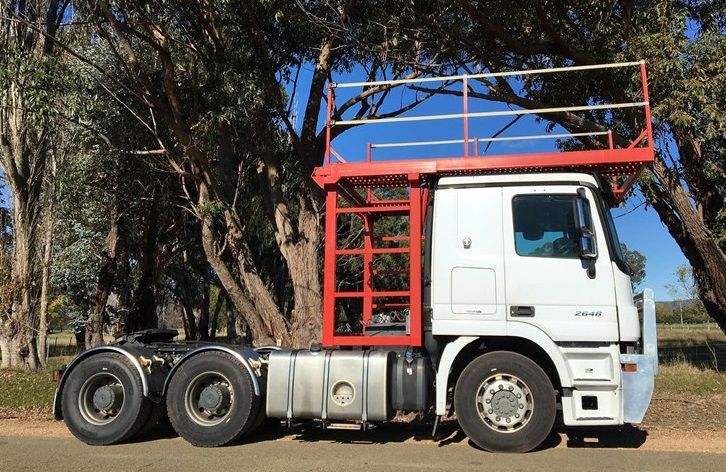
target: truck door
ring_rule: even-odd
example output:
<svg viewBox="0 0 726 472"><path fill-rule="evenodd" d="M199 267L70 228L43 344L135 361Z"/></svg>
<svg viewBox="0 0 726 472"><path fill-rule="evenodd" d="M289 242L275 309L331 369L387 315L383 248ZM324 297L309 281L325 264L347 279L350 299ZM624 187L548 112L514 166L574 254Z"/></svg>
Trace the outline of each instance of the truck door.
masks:
<svg viewBox="0 0 726 472"><path fill-rule="evenodd" d="M563 185L537 185L530 186L504 187L503 192L503 220L507 323L529 323L545 331L553 341L619 341L618 322L612 269L606 240L594 194L584 187ZM583 259L582 237L586 232L585 255ZM580 227L584 222L587 228Z"/></svg>
<svg viewBox="0 0 726 472"><path fill-rule="evenodd" d="M432 293L434 330L436 334L452 334L459 335L463 333L505 335L506 325L502 236L501 187L463 188L450 187L437 189L435 200L436 209L434 215Z"/></svg>

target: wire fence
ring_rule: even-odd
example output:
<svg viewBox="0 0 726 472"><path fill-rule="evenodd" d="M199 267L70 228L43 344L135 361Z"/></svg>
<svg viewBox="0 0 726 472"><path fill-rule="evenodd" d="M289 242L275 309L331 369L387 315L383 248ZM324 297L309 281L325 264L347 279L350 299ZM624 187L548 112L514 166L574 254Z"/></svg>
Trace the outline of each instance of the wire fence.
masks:
<svg viewBox="0 0 726 472"><path fill-rule="evenodd" d="M659 361L662 363L669 363L681 361L685 361L698 367L720 371L726 371L726 343L717 342L701 345L663 346L659 346Z"/></svg>
<svg viewBox="0 0 726 472"><path fill-rule="evenodd" d="M719 371L726 371L726 341L707 339L694 339L674 340L668 339L665 343L661 342L659 346L659 359L660 363L686 362L702 368L711 369ZM46 346L46 358L75 356L83 350L82 346L78 345L74 336L49 336ZM673 331L699 331L700 326L678 329L673 326ZM718 327L713 331L718 334ZM659 330L664 329L659 325Z"/></svg>
<svg viewBox="0 0 726 472"><path fill-rule="evenodd" d="M46 344L46 359L53 357L75 356L83 350L83 346L77 344L75 337L71 336L65 337L49 337Z"/></svg>

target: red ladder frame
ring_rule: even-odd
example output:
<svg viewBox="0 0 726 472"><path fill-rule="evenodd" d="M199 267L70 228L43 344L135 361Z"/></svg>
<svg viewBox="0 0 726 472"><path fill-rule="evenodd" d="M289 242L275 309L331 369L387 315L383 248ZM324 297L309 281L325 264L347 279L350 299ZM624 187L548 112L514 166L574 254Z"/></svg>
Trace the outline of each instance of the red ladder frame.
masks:
<svg viewBox="0 0 726 472"><path fill-rule="evenodd" d="M407 346L418 347L422 345L422 235L429 190L428 185L429 177L534 172L582 172L601 175L611 187L614 206L621 202L644 167L654 161L654 149L645 63L641 62L602 66L604 67L640 65L643 100L645 127L637 138L626 147L614 148L612 134L608 131L608 147L603 149L478 157L475 146L474 157L469 157L469 143L478 139L468 139L468 97L465 91L463 105L464 157L386 161L373 162L370 143L366 150L366 160L362 162L347 162L331 147L331 129L336 123L332 120L335 84L330 84L327 97L326 144L324 166L315 169L312 178L326 193L324 267L323 346ZM373 289L376 272L373 267L374 256L382 254L408 254L408 289L397 291L377 291ZM410 308L407 335L368 335L365 328L373 319L374 309L381 305ZM395 239L408 242L408 247L380 248L375 246L375 219L377 215L396 215L408 217L410 234ZM363 256L363 289L359 291L337 291L336 265L339 256ZM362 333L336 333L336 301L344 298L358 298L362 300ZM357 214L363 219L363 248L338 248L338 216L342 214ZM377 188L406 188L409 198L396 200L379 200L372 191ZM408 303L376 304L376 299L406 298ZM461 76L465 85L470 76Z"/></svg>

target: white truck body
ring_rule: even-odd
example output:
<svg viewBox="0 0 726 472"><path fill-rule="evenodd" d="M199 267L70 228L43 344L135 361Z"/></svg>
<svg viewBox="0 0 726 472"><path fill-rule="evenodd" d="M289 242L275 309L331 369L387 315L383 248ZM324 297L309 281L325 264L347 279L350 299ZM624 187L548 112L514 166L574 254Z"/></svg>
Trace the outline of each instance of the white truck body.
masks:
<svg viewBox="0 0 726 472"><path fill-rule="evenodd" d="M447 413L446 399L448 371L458 353L464 346L493 337L524 338L538 345L550 356L559 377L564 425L613 425L640 421L650 400L657 357L648 356L651 369L638 374L637 399L623 390L625 376L632 375L621 370L622 356L634 361L620 343L638 343L641 339L641 322L634 300L629 277L613 248L619 244L613 227L608 228L609 209L600 202L598 183L592 175L578 173L550 173L449 177L440 179L435 196L431 268L432 331L434 335L461 336L445 348L437 374L436 411L440 416ZM582 188L589 204L597 250L594 277L590 277L582 259L577 257L523 255L521 247L553 242L554 231L530 242L524 241L515 229L516 210L513 205L518 196L544 200L548 196L576 198ZM571 215L553 212L541 220L548 225L559 224L551 218L572 219ZM515 307L532 307L532 315L517 315ZM633 413L632 403L643 405ZM583 397L590 397L583 405Z"/></svg>

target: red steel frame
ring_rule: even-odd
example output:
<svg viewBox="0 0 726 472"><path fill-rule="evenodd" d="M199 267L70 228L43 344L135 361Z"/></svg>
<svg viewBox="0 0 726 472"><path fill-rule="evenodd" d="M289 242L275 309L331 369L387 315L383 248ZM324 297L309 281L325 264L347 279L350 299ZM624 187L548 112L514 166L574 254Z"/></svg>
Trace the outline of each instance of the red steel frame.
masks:
<svg viewBox="0 0 726 472"><path fill-rule="evenodd" d="M646 68L642 60L639 64L642 87L645 127L637 138L626 147L615 148L610 129L606 134L608 146L602 149L478 157L478 138L469 139L467 76L460 77L463 83L463 157L372 161L372 145L366 147L366 159L362 162L347 162L331 147L331 129L335 124L333 117L336 84L330 84L327 93L326 144L324 165L315 169L312 178L326 193L326 207L324 261L323 346L408 346L417 347L422 345L422 235L429 190L427 184L430 177L500 173L541 172L583 172L602 175L611 186L614 206L622 200L644 167L654 160L654 152ZM408 288L395 291L374 291L374 278L379 275L373 267L374 257L383 254L407 254L409 259ZM406 335L367 335L366 330L377 307L409 308L408 331ZM338 256L359 256L363 258L363 291L339 291L337 287L336 268ZM336 301L345 298L362 298L362 333L336 333ZM363 246L359 248L338 248L338 215L357 214L363 221ZM376 217L393 215L409 218L410 235L405 236L376 238L374 231ZM393 200L378 199L373 189L406 188L409 198ZM390 247L375 247L376 240L407 242L408 246ZM407 303L376 303L387 298L407 299ZM474 156L470 157L470 143L474 141Z"/></svg>

